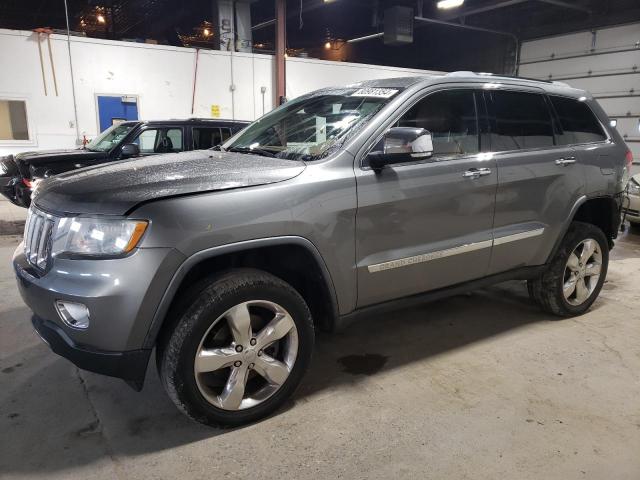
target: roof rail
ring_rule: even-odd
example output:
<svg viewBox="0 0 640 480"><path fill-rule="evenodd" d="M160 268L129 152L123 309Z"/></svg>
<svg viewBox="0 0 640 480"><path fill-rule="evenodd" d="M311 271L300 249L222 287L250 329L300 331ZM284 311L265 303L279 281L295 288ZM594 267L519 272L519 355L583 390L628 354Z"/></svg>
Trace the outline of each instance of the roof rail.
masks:
<svg viewBox="0 0 640 480"><path fill-rule="evenodd" d="M448 72L445 76L450 77L491 77L497 79L503 78L506 79L512 79L549 84L553 84L558 86L567 87L571 87L566 83L557 81L545 80L541 79L524 77L504 75L483 72L461 71Z"/></svg>

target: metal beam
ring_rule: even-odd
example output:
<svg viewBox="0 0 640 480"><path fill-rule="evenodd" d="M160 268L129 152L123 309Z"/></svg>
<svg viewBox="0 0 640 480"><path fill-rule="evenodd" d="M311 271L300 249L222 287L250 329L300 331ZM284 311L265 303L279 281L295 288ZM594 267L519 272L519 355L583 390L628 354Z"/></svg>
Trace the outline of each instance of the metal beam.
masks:
<svg viewBox="0 0 640 480"><path fill-rule="evenodd" d="M531 0L509 0L491 5L490 5L473 9L468 9L449 14L439 17L443 20L450 20L462 17L470 16L511 6L523 3L530 1Z"/></svg>
<svg viewBox="0 0 640 480"><path fill-rule="evenodd" d="M587 7L572 4L564 1L558 0L538 0L538 1L552 5L569 9L580 11L586 13L590 15L592 14L592 10Z"/></svg>

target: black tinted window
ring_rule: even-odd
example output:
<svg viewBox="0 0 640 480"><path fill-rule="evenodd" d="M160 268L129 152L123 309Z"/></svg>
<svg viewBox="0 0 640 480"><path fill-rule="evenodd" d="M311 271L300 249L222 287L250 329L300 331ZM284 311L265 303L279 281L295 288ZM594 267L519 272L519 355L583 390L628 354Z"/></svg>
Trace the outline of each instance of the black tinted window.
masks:
<svg viewBox="0 0 640 480"><path fill-rule="evenodd" d="M222 139L221 135L220 128L206 128L202 127L200 128L193 128L192 134L193 138L193 147L195 150L204 149L208 149L222 143Z"/></svg>
<svg viewBox="0 0 640 480"><path fill-rule="evenodd" d="M225 141L232 136L231 129L227 128L221 128L222 134L222 140Z"/></svg>
<svg viewBox="0 0 640 480"><path fill-rule="evenodd" d="M558 142L563 145L585 143L603 141L606 137L599 123L590 109L585 103L574 99L551 96L551 101L559 118L560 124L561 132L558 136Z"/></svg>
<svg viewBox="0 0 640 480"><path fill-rule="evenodd" d="M474 92L466 90L436 92L430 95L416 104L398 121L398 126L424 128L432 134L433 139L434 155L457 155L477 153L479 148L478 128Z"/></svg>
<svg viewBox="0 0 640 480"><path fill-rule="evenodd" d="M504 151L537 148L552 146L554 141L551 115L543 96L539 94L521 92L496 91L487 93L495 120L492 124L491 139L491 151Z"/></svg>

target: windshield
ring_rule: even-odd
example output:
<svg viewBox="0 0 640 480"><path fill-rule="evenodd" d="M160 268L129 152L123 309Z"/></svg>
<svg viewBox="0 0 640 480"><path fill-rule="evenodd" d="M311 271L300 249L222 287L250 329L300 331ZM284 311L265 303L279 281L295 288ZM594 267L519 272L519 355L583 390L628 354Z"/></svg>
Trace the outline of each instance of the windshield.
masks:
<svg viewBox="0 0 640 480"><path fill-rule="evenodd" d="M114 147L118 145L124 138L136 125L135 123L133 124L121 124L112 126L103 132L89 143L87 144L86 148L91 151L102 152L110 151Z"/></svg>
<svg viewBox="0 0 640 480"><path fill-rule="evenodd" d="M236 151L268 156L306 161L322 158L342 144L348 135L356 131L363 125L400 91L399 89L377 88L352 88L317 92L286 103L255 122L223 145L222 149L228 151Z"/></svg>

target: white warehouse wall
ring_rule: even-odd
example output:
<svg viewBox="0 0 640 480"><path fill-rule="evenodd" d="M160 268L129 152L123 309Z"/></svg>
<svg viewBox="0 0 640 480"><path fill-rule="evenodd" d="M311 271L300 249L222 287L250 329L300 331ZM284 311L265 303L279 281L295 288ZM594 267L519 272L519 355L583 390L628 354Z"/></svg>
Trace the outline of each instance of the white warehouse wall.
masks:
<svg viewBox="0 0 640 480"><path fill-rule="evenodd" d="M268 55L215 51L157 45L112 41L71 36L71 47L80 134L92 139L99 131L96 95L104 94L137 96L139 116L142 120L197 117L211 117L211 105L219 105L221 118L253 120L272 109L274 94L274 58ZM26 99L30 134L30 141L0 141L0 155L30 150L74 147L76 138L67 36L51 34L51 43L59 96L54 93L53 75L46 39L41 42L47 90L45 95L36 37L33 32L0 29L0 65L3 73L0 77L0 99ZM435 72L391 67L291 58L287 60L287 95L290 99L318 88L377 78L430 74Z"/></svg>
<svg viewBox="0 0 640 480"><path fill-rule="evenodd" d="M617 120L617 128L632 151L636 162L640 162L640 47L640 22L621 26L546 38L523 42L521 49L519 75L525 77L529 77L547 80L558 80L591 92L611 118Z"/></svg>

